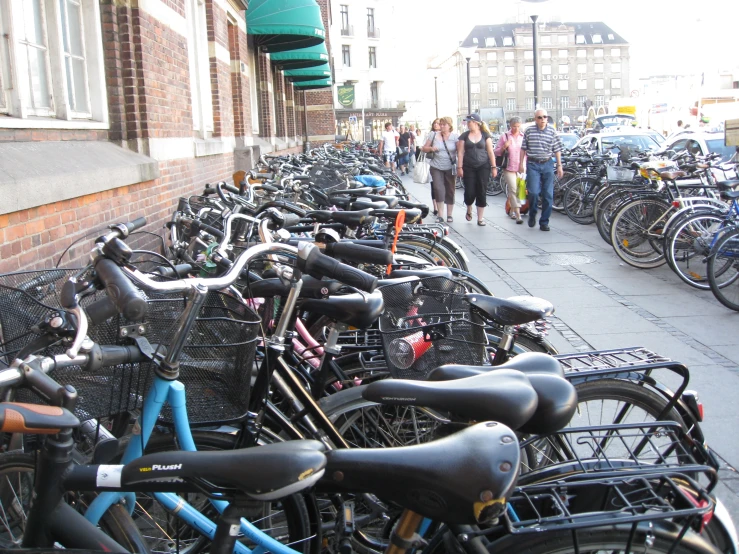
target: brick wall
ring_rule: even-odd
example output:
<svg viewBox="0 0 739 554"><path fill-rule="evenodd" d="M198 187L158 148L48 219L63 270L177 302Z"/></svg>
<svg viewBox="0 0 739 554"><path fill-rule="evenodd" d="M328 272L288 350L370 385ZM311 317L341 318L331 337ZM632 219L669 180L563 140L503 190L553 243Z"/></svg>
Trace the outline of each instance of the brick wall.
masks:
<svg viewBox="0 0 739 554"><path fill-rule="evenodd" d="M259 136L269 138L275 135L275 127L272 115L273 111L273 97L271 89L272 77L272 67L267 54L260 51L257 55L257 69L256 73L258 81L257 86L257 92L259 100Z"/></svg>
<svg viewBox="0 0 739 554"><path fill-rule="evenodd" d="M308 91L306 101L308 108L308 136L310 141L313 146L328 142L334 142L333 138L335 133L335 115L333 107L333 96L331 88ZM329 17L330 9L329 0L316 0L321 12L323 23L326 30L326 46L329 53L331 52L328 30L330 26ZM325 106L325 108L311 110L310 106ZM329 136L332 138L318 139L314 137L327 137Z"/></svg>

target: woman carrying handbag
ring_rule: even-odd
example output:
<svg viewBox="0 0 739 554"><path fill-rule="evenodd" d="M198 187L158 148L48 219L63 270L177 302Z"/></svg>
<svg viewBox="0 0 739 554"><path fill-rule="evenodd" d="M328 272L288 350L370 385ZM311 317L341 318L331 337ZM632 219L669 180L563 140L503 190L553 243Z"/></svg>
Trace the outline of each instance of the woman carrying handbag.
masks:
<svg viewBox="0 0 739 554"><path fill-rule="evenodd" d="M456 160L452 153L456 148L458 137L456 133L452 132L453 124L451 117L443 117L439 119L440 125L440 131L432 135L427 141L422 150L427 153L434 153L434 158L430 161L432 184L439 213L438 222L444 222L441 203L446 203L447 223L453 222L452 212L454 207L455 195Z"/></svg>
<svg viewBox="0 0 739 554"><path fill-rule="evenodd" d="M505 188L510 208L509 214L511 219L515 219L517 224L522 224L521 211L522 202L519 198L517 192L517 179L521 174L525 172L525 168L520 165L520 152L524 134L520 132L521 122L521 117L512 117L509 123L510 130L502 135L496 144L494 152L496 156L504 158L501 169L503 171L501 179Z"/></svg>

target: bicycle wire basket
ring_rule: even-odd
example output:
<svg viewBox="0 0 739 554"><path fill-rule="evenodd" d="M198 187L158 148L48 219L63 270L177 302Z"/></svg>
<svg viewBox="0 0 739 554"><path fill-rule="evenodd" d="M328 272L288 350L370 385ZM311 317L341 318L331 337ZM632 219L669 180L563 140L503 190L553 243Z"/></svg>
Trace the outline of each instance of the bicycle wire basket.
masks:
<svg viewBox="0 0 739 554"><path fill-rule="evenodd" d="M444 277L431 277L387 286L380 288L385 304L385 311L378 322L388 368L393 378L425 379L434 368L449 363L473 365L482 365L485 358L487 340L482 319L470 311L470 306L462 297L468 292L462 284Z"/></svg>
<svg viewBox="0 0 739 554"><path fill-rule="evenodd" d="M180 380L186 387L187 409L191 425L209 425L235 421L243 418L248 410L250 386L260 321L252 309L233 297L213 290L208 295L180 357ZM30 329L50 314L61 310L59 296L63 284L80 270L56 269L0 275L0 367L9 365L17 353L37 336ZM107 417L139 409L152 382L154 362L125 364L88 371L76 365L51 371L50 377L61 384L74 386L79 396L75 412L82 420ZM177 320L186 306L184 295L151 293L147 297L149 308L146 320L134 327L142 327L143 334L152 345L168 345L172 340ZM88 330L88 334L93 341L102 345L131 343L124 338L132 324L118 315ZM98 291L82 300L83 308L104 297L105 291ZM160 416L160 424L173 424L171 409L166 405ZM38 403L39 399L28 391L20 389L18 400ZM58 345L45 349L40 355L62 354L67 346Z"/></svg>
<svg viewBox="0 0 739 554"><path fill-rule="evenodd" d="M606 174L608 181L625 182L629 182L633 181L636 173L633 169L622 167L607 165L606 168Z"/></svg>

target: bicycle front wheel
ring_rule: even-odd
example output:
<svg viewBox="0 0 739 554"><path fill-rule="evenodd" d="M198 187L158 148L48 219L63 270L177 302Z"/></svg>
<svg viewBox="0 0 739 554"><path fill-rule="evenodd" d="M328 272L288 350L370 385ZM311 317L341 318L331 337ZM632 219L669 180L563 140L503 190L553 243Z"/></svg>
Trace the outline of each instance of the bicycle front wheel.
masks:
<svg viewBox="0 0 739 554"><path fill-rule="evenodd" d="M625 262L634 267L642 269L649 269L658 267L666 263L663 253L662 227L665 221L663 217L671 207L667 202L654 198L645 198L632 201L622 206L613 219L611 227L611 240L615 253Z"/></svg>
<svg viewBox="0 0 739 554"><path fill-rule="evenodd" d="M669 235L665 249L665 253L669 265L682 281L698 289L706 290L710 288L707 275L707 258L710 252L712 242L715 235L721 227L724 218L720 214L710 213L698 213L688 218L678 225ZM717 270L722 273L727 269L719 266Z"/></svg>
<svg viewBox="0 0 739 554"><path fill-rule="evenodd" d="M726 232L716 243L708 260L707 272L710 288L716 298L725 306L735 311L739 311L739 227Z"/></svg>
<svg viewBox="0 0 739 554"><path fill-rule="evenodd" d="M599 183L594 179L586 179L582 178L575 182L567 188L563 201L565 212L572 221L579 224L586 225L594 222L594 202L595 196L599 189Z"/></svg>

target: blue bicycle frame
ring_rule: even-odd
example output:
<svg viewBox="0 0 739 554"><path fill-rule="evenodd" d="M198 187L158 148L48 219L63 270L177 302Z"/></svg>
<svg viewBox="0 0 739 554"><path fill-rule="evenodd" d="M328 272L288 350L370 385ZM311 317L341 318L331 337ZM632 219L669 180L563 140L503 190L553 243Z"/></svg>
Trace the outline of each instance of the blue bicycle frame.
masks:
<svg viewBox="0 0 739 554"><path fill-rule="evenodd" d="M167 380L155 375L151 389L147 393L142 410L141 425L137 425L120 463L126 464L142 456L165 402L172 408L175 430L183 451L197 451L192 435L187 414L185 388L181 382ZM212 540L215 536L217 524L202 514L175 493L153 493L154 498L170 513L174 514L190 526ZM278 554L298 554L298 552L284 545L242 518L240 532L258 546L252 550L237 541L234 551L238 554L261 554L266 551ZM136 503L135 493L103 492L88 506L85 516L92 524L97 524L105 512L114 504L123 502L132 514ZM228 505L227 501L211 500L211 503L220 514Z"/></svg>

